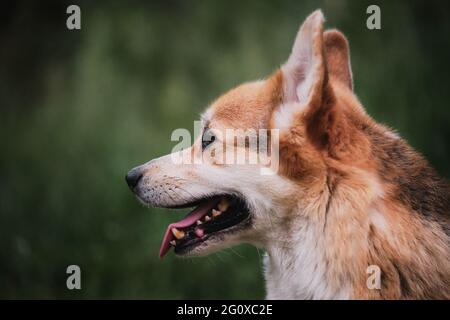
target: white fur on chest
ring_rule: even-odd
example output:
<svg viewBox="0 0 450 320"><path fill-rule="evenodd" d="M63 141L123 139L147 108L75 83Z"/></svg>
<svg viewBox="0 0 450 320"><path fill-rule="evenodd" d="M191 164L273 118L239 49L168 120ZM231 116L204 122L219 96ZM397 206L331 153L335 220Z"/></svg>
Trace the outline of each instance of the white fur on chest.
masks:
<svg viewBox="0 0 450 320"><path fill-rule="evenodd" d="M267 299L350 299L350 288L344 285L339 288L334 288L329 282L327 278L327 267L324 257L324 249L315 232L310 228L304 227L298 234L297 239L284 239L284 246L268 246L266 255L264 259Z"/></svg>

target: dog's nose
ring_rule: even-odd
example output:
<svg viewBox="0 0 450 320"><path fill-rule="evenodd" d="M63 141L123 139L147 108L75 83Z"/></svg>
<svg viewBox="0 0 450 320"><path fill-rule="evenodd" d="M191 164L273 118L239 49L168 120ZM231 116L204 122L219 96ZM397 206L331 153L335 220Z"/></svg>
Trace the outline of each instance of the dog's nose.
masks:
<svg viewBox="0 0 450 320"><path fill-rule="evenodd" d="M125 178L128 185L132 190L135 188L139 181L142 177L143 176L142 171L139 167L137 168L135 168L129 171Z"/></svg>

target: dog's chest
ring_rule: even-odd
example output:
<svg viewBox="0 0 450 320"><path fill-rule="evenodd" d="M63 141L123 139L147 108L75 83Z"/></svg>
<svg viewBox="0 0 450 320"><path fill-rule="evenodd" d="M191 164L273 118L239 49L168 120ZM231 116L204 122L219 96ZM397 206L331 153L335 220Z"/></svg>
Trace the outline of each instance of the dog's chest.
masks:
<svg viewBox="0 0 450 320"><path fill-rule="evenodd" d="M317 239L310 237L306 234L295 243L302 243L291 250L286 251L274 248L268 250L264 260L267 299L346 299L350 298L350 291L349 286L341 286L337 288L330 283L327 276L329 274L327 269L328 265L323 257L323 250L318 244Z"/></svg>

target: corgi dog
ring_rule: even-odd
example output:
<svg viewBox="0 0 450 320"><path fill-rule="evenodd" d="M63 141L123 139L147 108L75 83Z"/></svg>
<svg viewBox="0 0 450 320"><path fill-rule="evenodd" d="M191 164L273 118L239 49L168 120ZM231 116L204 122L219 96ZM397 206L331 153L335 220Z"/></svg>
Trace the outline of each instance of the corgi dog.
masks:
<svg viewBox="0 0 450 320"><path fill-rule="evenodd" d="M131 170L126 177L127 183L138 199L149 206L172 208L194 208L185 218L168 226L160 251L161 258L172 248L178 256L200 256L244 242L265 250L264 269L268 299L450 299L450 187L447 181L439 177L425 159L392 130L374 121L366 112L354 93L348 41L339 30L324 30L324 16L320 10L312 13L300 27L289 58L279 69L263 80L242 84L215 100L202 116L202 131L198 138L187 148L148 162ZM228 147L222 152L210 152L219 146L236 147L248 155L261 154L247 143L237 145L237 136L218 134L228 129L266 130L268 139L277 141L277 169L270 174L262 174L260 169L268 164L224 163L216 157L229 154ZM190 157L194 162L174 162L174 155Z"/></svg>

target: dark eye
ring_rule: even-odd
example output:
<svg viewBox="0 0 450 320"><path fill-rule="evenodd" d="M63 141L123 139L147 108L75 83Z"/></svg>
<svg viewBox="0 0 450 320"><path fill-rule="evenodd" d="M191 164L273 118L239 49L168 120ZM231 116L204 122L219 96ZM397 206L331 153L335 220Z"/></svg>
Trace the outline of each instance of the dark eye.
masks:
<svg viewBox="0 0 450 320"><path fill-rule="evenodd" d="M206 128L205 128L203 132L202 139L202 151L212 143L214 142L216 138L214 134L210 129Z"/></svg>

